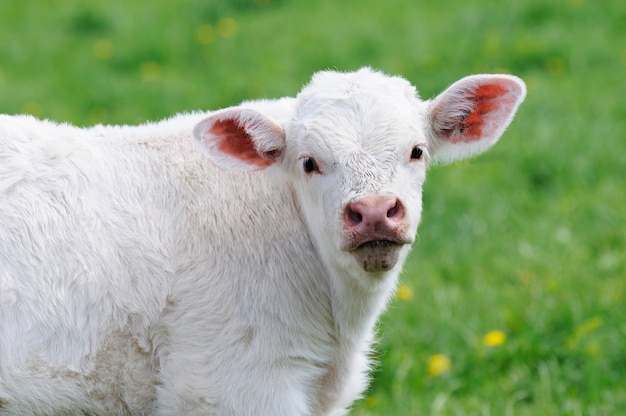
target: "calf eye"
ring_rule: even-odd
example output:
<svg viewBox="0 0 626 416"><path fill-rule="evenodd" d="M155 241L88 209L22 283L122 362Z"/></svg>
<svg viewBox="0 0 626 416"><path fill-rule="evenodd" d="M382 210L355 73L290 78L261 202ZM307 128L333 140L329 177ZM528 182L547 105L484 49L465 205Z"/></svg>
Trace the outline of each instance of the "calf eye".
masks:
<svg viewBox="0 0 626 416"><path fill-rule="evenodd" d="M306 158L303 158L303 168L306 173L310 173L319 172L319 168L316 162L313 158L308 157L304 157Z"/></svg>
<svg viewBox="0 0 626 416"><path fill-rule="evenodd" d="M419 146L415 146L412 150L411 155L411 159L414 160L421 160L423 156L423 151L421 147Z"/></svg>

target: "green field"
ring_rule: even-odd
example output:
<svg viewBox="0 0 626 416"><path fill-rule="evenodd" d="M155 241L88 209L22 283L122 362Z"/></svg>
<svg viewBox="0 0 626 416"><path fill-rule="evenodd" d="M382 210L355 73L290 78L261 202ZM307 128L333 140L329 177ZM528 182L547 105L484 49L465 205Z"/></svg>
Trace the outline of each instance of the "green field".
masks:
<svg viewBox="0 0 626 416"><path fill-rule="evenodd" d="M294 95L315 71L328 68L351 70L366 65L408 78L417 86L424 98L433 96L455 80L470 73L503 72L517 74L528 83L528 97L501 142L485 155L455 165L434 167L425 186L423 222L398 295L381 321L376 357L379 364L366 397L355 404L353 415L626 415L626 1L620 0L390 1L202 0L49 0L37 2L2 0L0 4L0 113L31 113L41 117L87 125L98 123L136 123L197 109L217 109L246 99Z"/></svg>

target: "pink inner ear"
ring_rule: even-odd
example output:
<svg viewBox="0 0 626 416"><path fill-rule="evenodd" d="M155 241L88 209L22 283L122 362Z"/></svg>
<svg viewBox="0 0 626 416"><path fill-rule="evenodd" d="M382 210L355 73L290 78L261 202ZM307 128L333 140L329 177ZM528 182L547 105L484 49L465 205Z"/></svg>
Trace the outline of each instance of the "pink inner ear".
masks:
<svg viewBox="0 0 626 416"><path fill-rule="evenodd" d="M507 91L501 86L493 84L487 84L479 86L474 93L474 98L475 104L472 112L463 119L461 123L461 132L465 137L463 141L470 142L483 135L483 126L485 125L484 116L489 113L497 109L498 106L497 99Z"/></svg>
<svg viewBox="0 0 626 416"><path fill-rule="evenodd" d="M261 168L268 167L274 162L263 158L257 150L251 137L242 126L233 119L226 119L222 120L217 120L210 129L210 133L221 138L217 148L222 152L230 155L249 164L255 165Z"/></svg>
<svg viewBox="0 0 626 416"><path fill-rule="evenodd" d="M453 143L463 142L468 143L472 142L484 136L492 135L499 124L497 121L487 119L492 118L502 117L509 113L509 109L515 104L515 98L512 94L508 96L509 91L504 85L493 83L479 86L473 92L470 98L473 102L472 110L460 120L457 126L458 136L452 139ZM451 135L455 135L453 130ZM505 111L497 111L501 109Z"/></svg>

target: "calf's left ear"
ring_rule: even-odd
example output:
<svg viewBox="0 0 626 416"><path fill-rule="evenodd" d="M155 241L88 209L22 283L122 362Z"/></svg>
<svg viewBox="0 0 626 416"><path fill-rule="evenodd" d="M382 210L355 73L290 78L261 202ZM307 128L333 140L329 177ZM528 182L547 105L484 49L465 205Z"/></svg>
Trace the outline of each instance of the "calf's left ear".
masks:
<svg viewBox="0 0 626 416"><path fill-rule="evenodd" d="M526 96L526 87L523 81L515 76L505 75L471 75L456 82L429 103L427 132L429 136L429 151L434 160L446 163L465 158L485 151L496 143L513 118L517 109Z"/></svg>
<svg viewBox="0 0 626 416"><path fill-rule="evenodd" d="M275 163L283 153L285 144L285 134L284 129L262 113L251 109L234 107L214 113L196 125L193 131L194 140L205 152L211 161L221 168L232 170L258 170L263 169Z"/></svg>

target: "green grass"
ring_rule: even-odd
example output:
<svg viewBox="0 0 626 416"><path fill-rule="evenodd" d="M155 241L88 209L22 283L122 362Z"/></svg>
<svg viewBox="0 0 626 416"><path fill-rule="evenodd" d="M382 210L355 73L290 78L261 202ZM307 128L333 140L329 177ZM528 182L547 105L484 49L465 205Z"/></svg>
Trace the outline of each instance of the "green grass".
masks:
<svg viewBox="0 0 626 416"><path fill-rule="evenodd" d="M427 98L466 74L481 72L511 72L528 82L529 96L500 143L488 153L473 160L432 169L424 191L425 209L419 238L401 280L413 296L395 300L379 324L378 365L368 397L355 405L354 415L625 415L626 409L626 2L615 0L438 1L418 2L411 0L372 1L218 0L153 1L143 0L50 0L36 6L17 0L0 1L0 113L29 112L41 117L88 125L96 123L134 123L166 117L183 111L224 107L245 99L294 95L314 71L327 68L350 70L366 65L408 77ZM428 359L442 353L451 361L449 371L432 377L428 372ZM491 330L504 331L507 342L495 348L483 345L483 336Z"/></svg>

